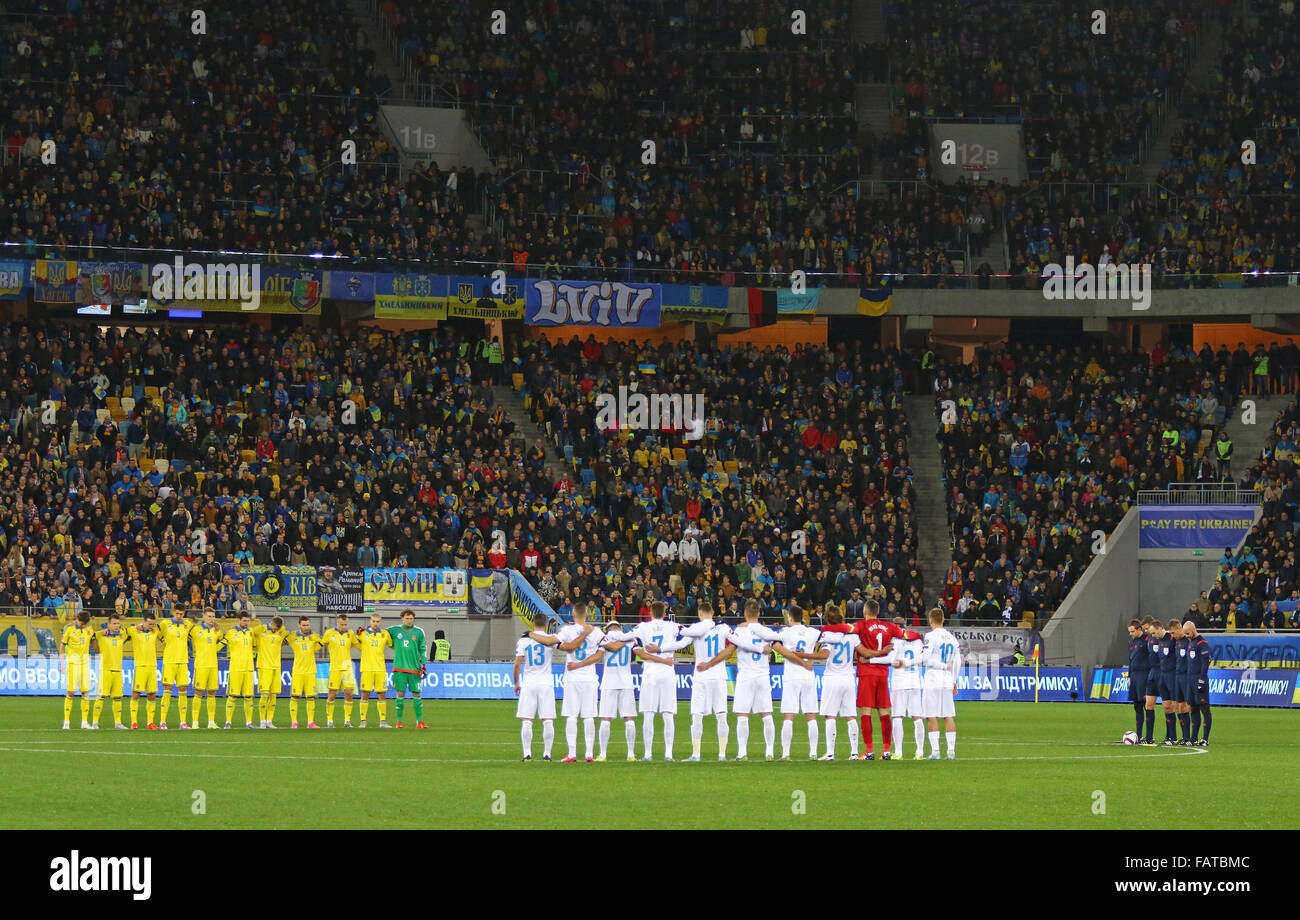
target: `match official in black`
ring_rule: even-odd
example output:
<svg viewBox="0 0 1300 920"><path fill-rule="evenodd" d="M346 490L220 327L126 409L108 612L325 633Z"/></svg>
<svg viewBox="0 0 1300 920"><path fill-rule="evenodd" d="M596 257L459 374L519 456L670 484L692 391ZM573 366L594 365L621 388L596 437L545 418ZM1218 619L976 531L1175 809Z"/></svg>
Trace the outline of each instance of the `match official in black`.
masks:
<svg viewBox="0 0 1300 920"><path fill-rule="evenodd" d="M1209 701L1208 676L1211 654L1209 643L1204 637L1199 635L1196 624L1189 619L1184 625L1184 635L1190 633L1191 639L1188 652L1189 664L1189 679L1191 690L1191 730L1192 744L1196 746L1207 747L1212 720ZM1196 739L1199 728L1201 737Z"/></svg>
<svg viewBox="0 0 1300 920"><path fill-rule="evenodd" d="M1147 676L1149 669L1149 640L1143 629L1141 621L1135 618L1131 620L1128 626L1129 642L1129 697L1135 711L1136 731L1139 741L1144 737L1144 725L1146 708Z"/></svg>
<svg viewBox="0 0 1300 920"><path fill-rule="evenodd" d="M1181 739L1176 742L1181 746L1190 746L1190 701L1191 693L1188 684L1188 658L1187 654L1190 641L1188 634L1183 629L1183 624L1177 621L1171 621L1170 628L1175 640L1176 661L1175 666L1175 695L1177 720L1181 731Z"/></svg>

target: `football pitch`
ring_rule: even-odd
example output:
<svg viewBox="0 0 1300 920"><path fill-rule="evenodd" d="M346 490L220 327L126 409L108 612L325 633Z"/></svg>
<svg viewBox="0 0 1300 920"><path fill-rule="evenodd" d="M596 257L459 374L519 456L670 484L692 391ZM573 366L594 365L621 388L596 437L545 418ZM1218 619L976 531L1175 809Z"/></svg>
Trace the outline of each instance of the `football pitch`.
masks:
<svg viewBox="0 0 1300 920"><path fill-rule="evenodd" d="M748 763L718 763L713 719L706 720L702 763L627 762L622 725L613 722L608 763L565 763L564 724L557 720L553 763L541 762L541 729L537 726L532 763L520 763L519 725L510 702L430 701L424 705L429 729L380 730L372 708L370 729L185 731L60 730L62 706L59 698L0 699L0 825L9 828L95 829L610 828L654 829L975 828L1294 828L1300 811L1300 717L1288 710L1216 708L1210 749L1130 747L1113 743L1132 725L1131 709L1120 705L977 703L959 705L957 760L914 762L910 723L905 726L904 760L849 763L843 725L835 763L809 762L804 722L797 717L791 762L764 762L761 723L753 719ZM690 755L689 716L684 703L677 718L675 756ZM287 725L287 704L282 700L276 712L281 726ZM662 755L662 727L657 724L655 754ZM735 754L734 716L729 753Z"/></svg>

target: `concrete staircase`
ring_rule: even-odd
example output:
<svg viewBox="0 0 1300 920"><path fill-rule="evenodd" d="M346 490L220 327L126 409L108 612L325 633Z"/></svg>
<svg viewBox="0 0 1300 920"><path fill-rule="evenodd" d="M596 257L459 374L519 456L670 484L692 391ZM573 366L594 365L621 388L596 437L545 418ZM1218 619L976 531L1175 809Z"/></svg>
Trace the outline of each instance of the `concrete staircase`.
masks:
<svg viewBox="0 0 1300 920"><path fill-rule="evenodd" d="M853 41L860 44L868 44L883 41L885 26L883 11L883 0L854 0L851 16L851 28Z"/></svg>
<svg viewBox="0 0 1300 920"><path fill-rule="evenodd" d="M914 485L917 493L915 515L919 541L917 553L925 584L923 593L927 606L937 603L942 591L944 578L951 561L951 543L942 480L943 471L937 438L938 422L933 395L906 396L905 409L912 433L908 443Z"/></svg>
<svg viewBox="0 0 1300 920"><path fill-rule="evenodd" d="M863 82L855 86L855 113L860 136L869 133L877 143L888 133L891 112L890 99L890 87L887 83ZM851 29L854 42L860 45L883 42L885 33L885 25L882 0L855 0L852 11ZM882 165L877 160L870 175L863 177L875 179L882 177Z"/></svg>
<svg viewBox="0 0 1300 920"><path fill-rule="evenodd" d="M1242 422L1242 410L1240 406L1226 420L1225 428L1233 443L1232 473L1238 481L1259 456L1267 441L1278 415L1295 397L1288 395L1271 396L1243 396L1243 400L1253 400L1256 407L1255 425L1247 425ZM1212 447L1207 448L1212 458Z"/></svg>
<svg viewBox="0 0 1300 920"><path fill-rule="evenodd" d="M1207 25L1200 38L1200 42L1185 82L1185 93L1198 93L1204 91L1207 85L1207 79L1219 62L1222 49L1222 27L1213 17L1206 19ZM1172 112L1149 147L1142 168L1142 180L1148 183L1155 182L1163 165L1171 157L1173 140L1183 129L1188 119L1179 118L1176 112Z"/></svg>
<svg viewBox="0 0 1300 920"><path fill-rule="evenodd" d="M350 6L355 23L356 32L355 39L357 46L372 49L375 54L375 67L389 79L392 89L383 101L387 104L408 105L416 104L414 97L410 95L405 76L396 55L396 51L382 36L368 0L351 0Z"/></svg>
<svg viewBox="0 0 1300 920"><path fill-rule="evenodd" d="M541 429L533 422L531 414L525 407L523 397L510 386L493 386L492 389L496 403L502 405L510 415L511 420L515 422L518 434L525 439L525 449L531 449L539 439L544 445L548 465L558 470L565 465L563 455L557 452L553 444Z"/></svg>

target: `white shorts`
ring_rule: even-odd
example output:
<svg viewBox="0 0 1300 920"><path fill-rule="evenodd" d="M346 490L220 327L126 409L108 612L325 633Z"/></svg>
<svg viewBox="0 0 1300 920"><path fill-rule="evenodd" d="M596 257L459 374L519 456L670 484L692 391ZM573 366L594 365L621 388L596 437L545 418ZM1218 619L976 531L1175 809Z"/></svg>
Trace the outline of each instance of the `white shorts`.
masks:
<svg viewBox="0 0 1300 920"><path fill-rule="evenodd" d="M599 697L599 717L603 719L612 719L616 717L631 718L636 715L636 705L635 692L631 687L622 689L601 690Z"/></svg>
<svg viewBox="0 0 1300 920"><path fill-rule="evenodd" d="M922 697L922 713L925 718L950 718L955 717L954 695L954 688L950 685L946 687L935 687L927 686L924 690Z"/></svg>
<svg viewBox="0 0 1300 920"><path fill-rule="evenodd" d="M816 714L818 710L818 702L816 684L812 681L800 681L796 682L786 682L783 687L781 711L784 714Z"/></svg>
<svg viewBox="0 0 1300 920"><path fill-rule="evenodd" d="M713 714L725 716L727 712L727 681L713 679L701 680L697 674L692 683L692 690L690 704L690 711L692 715L708 715Z"/></svg>
<svg viewBox="0 0 1300 920"><path fill-rule="evenodd" d="M856 700L856 687L855 682L851 677L843 679L832 679L823 681L820 705L820 714L828 718L851 717L857 717Z"/></svg>
<svg viewBox="0 0 1300 920"><path fill-rule="evenodd" d="M597 683L592 681L564 684L561 714L565 717L595 718L597 711Z"/></svg>
<svg viewBox="0 0 1300 920"><path fill-rule="evenodd" d="M748 715L752 713L764 714L773 712L770 679L761 676L756 678L741 678L737 680L733 705L733 712L739 715Z"/></svg>
<svg viewBox="0 0 1300 920"><path fill-rule="evenodd" d="M538 683L528 684L522 684L516 714L519 719L531 719L538 718L546 720L554 720L556 715L554 689L550 681Z"/></svg>
<svg viewBox="0 0 1300 920"><path fill-rule="evenodd" d="M918 718L923 717L923 697L921 689L917 688L894 689L891 693L893 706L892 711L892 716L907 718Z"/></svg>
<svg viewBox="0 0 1300 920"><path fill-rule="evenodd" d="M645 713L649 712L670 713L675 714L677 710L676 682L672 676L665 678L652 678L649 682L643 676L641 684L640 701L640 712Z"/></svg>

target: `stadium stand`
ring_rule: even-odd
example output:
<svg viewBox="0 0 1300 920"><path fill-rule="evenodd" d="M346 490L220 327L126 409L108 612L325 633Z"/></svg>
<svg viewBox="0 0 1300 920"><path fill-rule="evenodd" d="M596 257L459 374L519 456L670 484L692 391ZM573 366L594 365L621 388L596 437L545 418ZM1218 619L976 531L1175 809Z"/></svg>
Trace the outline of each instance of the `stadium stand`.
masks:
<svg viewBox="0 0 1300 920"><path fill-rule="evenodd" d="M1173 482L1219 482L1224 470L1212 460L1211 442L1240 397L1249 392L1256 365L1247 351L1155 347L1149 354L1083 345L1057 348L1011 344L998 355L982 350L972 367L941 366L936 384L949 522L952 529L953 565L945 579L944 599L952 613L966 614L973 604L984 620L997 608L1003 621L1035 620L1055 609L1093 557L1095 532L1110 533L1141 490L1162 488ZM1296 355L1275 347L1276 385L1286 392L1295 392Z"/></svg>
<svg viewBox="0 0 1300 920"><path fill-rule="evenodd" d="M773 614L791 600L812 608L832 598L844 602L876 596L885 608L913 620L925 612L913 514L915 495L907 453L908 426L902 410L903 372L899 354L863 349L722 347L709 353L693 345L627 346L574 339L552 345L543 340L527 344L521 354L534 417L575 466L599 510L654 550L654 559L640 574L667 589L666 600L692 614L697 599L719 600L729 615L737 615L740 602L753 591ZM703 396L710 424L697 441L666 425L644 437L626 427L601 430L598 424L597 395L616 392L621 380L636 380L643 389ZM795 552L792 534L806 532L806 551ZM617 568L612 566L606 582L618 591Z"/></svg>

